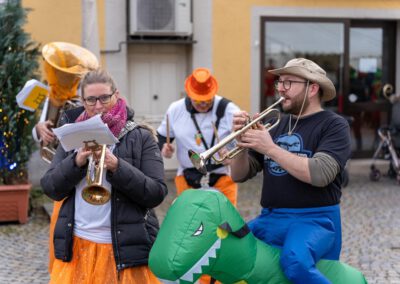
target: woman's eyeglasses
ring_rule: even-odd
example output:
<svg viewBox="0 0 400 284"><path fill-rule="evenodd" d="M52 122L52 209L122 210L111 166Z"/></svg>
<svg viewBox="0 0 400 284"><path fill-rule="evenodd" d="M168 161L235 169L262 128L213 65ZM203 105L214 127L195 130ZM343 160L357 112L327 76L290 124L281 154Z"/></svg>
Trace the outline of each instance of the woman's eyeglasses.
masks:
<svg viewBox="0 0 400 284"><path fill-rule="evenodd" d="M85 98L84 99L85 103L90 106L94 106L97 102L97 100L99 100L101 104L106 104L110 103L112 95L113 96L115 92L115 91L111 94L104 95L97 97L93 96Z"/></svg>
<svg viewBox="0 0 400 284"><path fill-rule="evenodd" d="M287 80L276 80L274 81L275 87L277 90L279 86L281 83L285 91L287 91L291 88L291 84L294 83L300 83L304 84L308 82L307 81L303 81Z"/></svg>

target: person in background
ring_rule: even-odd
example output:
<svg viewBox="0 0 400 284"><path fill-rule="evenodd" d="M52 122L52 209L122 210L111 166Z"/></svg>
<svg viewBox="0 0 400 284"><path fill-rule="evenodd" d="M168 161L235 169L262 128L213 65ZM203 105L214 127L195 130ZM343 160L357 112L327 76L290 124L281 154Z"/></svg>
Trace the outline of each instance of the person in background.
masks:
<svg viewBox="0 0 400 284"><path fill-rule="evenodd" d="M284 98L281 104L284 113L278 125L269 132L263 125L258 124L256 129L250 129L238 137L237 146L247 149L231 160L232 178L238 182L243 182L256 175L258 171L263 171L263 181L261 203L263 208L261 214L249 223L249 227L256 237L269 244L282 249L280 261L284 273L292 283L330 283L319 271L315 265L321 258L338 260L341 248L341 233L340 204L342 179L346 162L351 155L349 125L345 119L334 112L323 110L322 103L333 99L336 95L335 87L322 68L312 61L302 58L291 59L283 68L269 70L272 74L280 76L276 83L276 88L280 96ZM233 120L234 132L243 127L249 116L246 112L242 111L235 114Z"/></svg>
<svg viewBox="0 0 400 284"><path fill-rule="evenodd" d="M275 63L274 61L271 57L268 61L268 65L264 69L264 101L265 105L264 108L268 107L269 106L274 102L275 96L275 88L274 83L277 78L277 76L269 72L269 70L275 69Z"/></svg>
<svg viewBox="0 0 400 284"><path fill-rule="evenodd" d="M159 225L153 209L163 201L167 193L167 188L164 182L163 162L156 141L155 133L133 121L133 110L126 105L110 75L104 70L98 69L87 73L81 81L81 97L84 110L74 122L82 122L99 113L110 130L119 141L114 145L110 145L105 149L104 170L102 185L110 194L110 199L95 205L87 201L84 189L87 185L88 158L92 155L95 160L100 153L84 147L66 153L60 145L49 169L40 181L46 195L57 201L63 200L54 231L54 247L55 259L50 277L50 283L160 283L147 266L149 252L158 232Z"/></svg>
<svg viewBox="0 0 400 284"><path fill-rule="evenodd" d="M44 78L49 88L49 92L44 105L39 121L32 131L32 135L35 140L40 143L40 155L44 161L50 163L55 155L58 142L51 129L61 126L66 123L73 123L83 110L78 91L80 81L86 72L97 69L99 66L98 60L92 52L78 45L66 42L49 42L43 46L42 50ZM49 228L49 259L48 270L50 274L54 260L54 252L52 243L55 224L62 201L54 201Z"/></svg>
<svg viewBox="0 0 400 284"><path fill-rule="evenodd" d="M49 98L47 97L43 106L43 110L39 122L32 128L32 136L34 140L38 143L40 143L41 147L52 145L56 145L57 138L56 137L52 130L55 126L51 120L46 120L46 113L45 111L48 107L49 102ZM53 236L55 224L58 217L58 213L62 203L62 201L54 201L52 213L50 217L49 234L49 257L48 270L51 274L52 266L54 261L54 257ZM74 108L70 108L70 104L65 105L61 115L58 120L57 125L59 127L67 123L73 123L80 114L84 109L78 97L72 101L78 107Z"/></svg>
<svg viewBox="0 0 400 284"><path fill-rule="evenodd" d="M52 130L53 128L61 126L66 123L70 123L74 121L74 117L82 112L83 108L82 108L80 100L78 96L72 100L73 106L70 104L66 104L63 110L62 109L62 114L59 118L56 126L51 120L46 119L45 115L47 115L45 111L48 107L49 102L49 98L47 97L43 105L43 110L40 117L39 122L35 124L35 125L32 129L32 137L37 143L41 143L42 146L46 146L50 144L55 142L57 138L56 137Z"/></svg>
<svg viewBox="0 0 400 284"><path fill-rule="evenodd" d="M54 126L53 122L52 122L44 117L45 113L43 110L39 121L33 128L32 131L32 136L35 141L39 143L42 143L43 146L46 146L52 143L56 140L56 136L54 134L51 130ZM48 106L49 101L48 97L47 97L43 106L43 109L47 109L47 104Z"/></svg>
<svg viewBox="0 0 400 284"><path fill-rule="evenodd" d="M161 152L164 158L171 158L175 150L174 144L167 143L167 135L171 141L176 140L177 157L179 164L175 181L178 195L188 188L213 187L219 189L236 207L237 201L237 184L233 182L229 174L229 166L210 162L207 166L209 174L203 175L193 167L188 155L189 149L199 153L205 151L211 147L221 139L231 133L233 113L240 110L235 104L220 96L216 95L218 90L218 82L208 69L204 68L197 68L187 78L185 82L186 97L174 102L170 105L162 122L157 131Z"/></svg>

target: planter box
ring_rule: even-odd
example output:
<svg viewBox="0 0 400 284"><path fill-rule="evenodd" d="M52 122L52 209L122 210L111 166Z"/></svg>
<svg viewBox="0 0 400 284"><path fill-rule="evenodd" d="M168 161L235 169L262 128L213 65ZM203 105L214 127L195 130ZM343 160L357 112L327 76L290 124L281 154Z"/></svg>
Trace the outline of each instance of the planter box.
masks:
<svg viewBox="0 0 400 284"><path fill-rule="evenodd" d="M22 224L26 223L28 218L28 209L30 190L32 186L31 184L21 184L19 185L0 185L0 222L17 221Z"/></svg>

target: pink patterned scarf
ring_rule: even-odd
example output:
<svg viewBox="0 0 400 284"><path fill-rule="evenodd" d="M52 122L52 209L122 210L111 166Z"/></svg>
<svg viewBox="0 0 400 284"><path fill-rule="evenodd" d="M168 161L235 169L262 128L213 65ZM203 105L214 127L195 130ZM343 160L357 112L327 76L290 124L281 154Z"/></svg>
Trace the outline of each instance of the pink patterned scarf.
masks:
<svg viewBox="0 0 400 284"><path fill-rule="evenodd" d="M102 115L101 117L104 123L106 123L110 130L114 135L117 139L120 132L125 125L127 120L127 114L126 103L124 99L120 98L119 98L116 104L112 107L110 111ZM75 122L85 121L86 120L90 118L88 115L86 111L85 111L79 115Z"/></svg>

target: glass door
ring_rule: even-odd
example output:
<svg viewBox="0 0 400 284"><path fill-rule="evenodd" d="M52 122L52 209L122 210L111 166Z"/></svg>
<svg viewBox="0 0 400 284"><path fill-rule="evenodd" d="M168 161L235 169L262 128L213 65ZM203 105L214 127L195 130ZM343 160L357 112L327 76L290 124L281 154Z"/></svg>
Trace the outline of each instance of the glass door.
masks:
<svg viewBox="0 0 400 284"><path fill-rule="evenodd" d="M391 84L394 89L396 53L396 22L392 21L335 19L285 18L264 17L262 21L261 30L263 37L261 48L261 83L260 105L263 110L275 100L273 83L276 78L266 71L277 67L281 67L289 60L296 57L304 57L312 60L324 68L336 87L337 95L333 101L326 103L323 107L343 114L352 120L352 143L353 157L358 158L362 157L371 158L378 142L377 130L380 126L392 123L391 116L392 105L382 94L382 89L385 84Z"/></svg>
<svg viewBox="0 0 400 284"><path fill-rule="evenodd" d="M377 145L377 129L382 125L390 124L390 118L391 104L383 95L382 90L383 86L388 83L394 85L394 51L389 43L394 43L395 36L393 27L389 24L380 22L374 23L368 23L356 22L351 24L349 31L348 73L346 74L348 77L346 89L346 98L344 106L344 112L353 118L352 127L352 148L354 157L372 157L372 153Z"/></svg>
<svg viewBox="0 0 400 284"><path fill-rule="evenodd" d="M337 111L340 103L343 92L343 80L345 40L345 22L337 20L335 21L300 19L294 20L274 19L268 18L262 27L264 37L262 58L263 62L262 83L262 93L260 103L262 109L272 104L274 100L274 88L273 83L276 78L266 71L271 69L284 66L287 61L296 57L303 57L312 60L325 69L328 75L335 85L338 95L332 102L325 106Z"/></svg>

